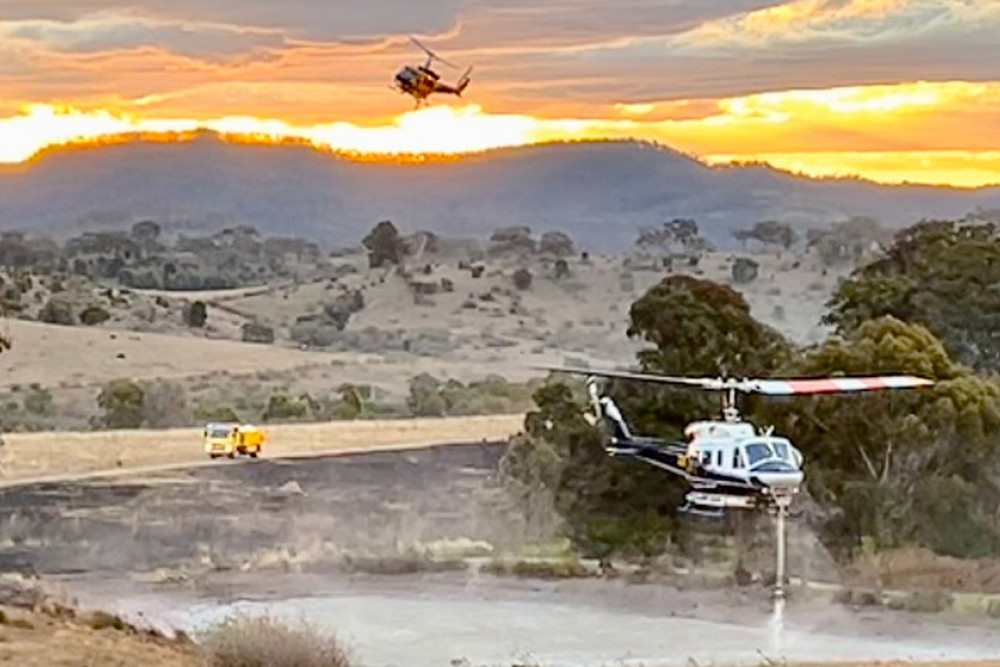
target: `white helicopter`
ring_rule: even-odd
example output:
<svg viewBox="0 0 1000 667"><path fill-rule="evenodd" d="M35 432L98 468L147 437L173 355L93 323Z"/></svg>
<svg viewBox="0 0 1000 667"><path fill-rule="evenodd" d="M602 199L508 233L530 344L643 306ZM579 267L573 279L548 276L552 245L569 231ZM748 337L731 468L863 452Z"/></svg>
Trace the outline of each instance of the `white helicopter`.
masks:
<svg viewBox="0 0 1000 667"><path fill-rule="evenodd" d="M676 377L621 371L608 371L547 366L547 370L587 375L586 383L594 413L586 416L593 426L603 419L611 427L612 435L605 449L611 456L635 458L682 477L690 487L682 511L693 514L718 517L727 509L772 509L776 506L786 507L804 480L803 456L787 438L774 435L772 429L757 430L752 424L741 420L736 401L737 393L755 393L774 396L809 395L924 387L935 384L931 380L905 375L808 379L735 379ZM602 395L598 383L600 377L685 386L723 392L722 419L690 423L684 430L685 441L675 443L633 435L620 410L611 397Z"/></svg>

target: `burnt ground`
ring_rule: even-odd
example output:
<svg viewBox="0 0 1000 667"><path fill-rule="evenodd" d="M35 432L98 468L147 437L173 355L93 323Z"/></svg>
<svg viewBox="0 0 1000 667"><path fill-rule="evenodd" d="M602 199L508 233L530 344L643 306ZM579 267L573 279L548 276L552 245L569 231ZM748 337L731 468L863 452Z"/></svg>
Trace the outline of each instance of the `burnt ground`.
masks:
<svg viewBox="0 0 1000 667"><path fill-rule="evenodd" d="M119 574L188 566L234 569L263 554L280 549L292 554L371 555L397 554L415 543L464 538L502 543L517 519L496 484L494 472L504 449L501 444L445 445L428 449L291 460L220 461L219 465L183 471L166 471L126 477L31 485L0 491L0 570L43 575L72 574Z"/></svg>

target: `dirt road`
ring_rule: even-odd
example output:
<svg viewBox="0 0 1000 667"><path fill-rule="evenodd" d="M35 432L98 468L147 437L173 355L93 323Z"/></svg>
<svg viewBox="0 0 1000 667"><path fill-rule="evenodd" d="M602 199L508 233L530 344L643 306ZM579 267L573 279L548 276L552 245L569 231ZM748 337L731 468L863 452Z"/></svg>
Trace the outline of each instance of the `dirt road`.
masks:
<svg viewBox="0 0 1000 667"><path fill-rule="evenodd" d="M82 475L129 469L158 469L204 465L209 461L201 448L201 429L176 429L161 431L140 430L73 433L6 434L0 487L22 484L28 481L63 480ZM264 452L265 457L285 457L419 447L442 442L466 442L501 440L517 432L523 424L523 415L492 416L276 425L265 427L268 437Z"/></svg>

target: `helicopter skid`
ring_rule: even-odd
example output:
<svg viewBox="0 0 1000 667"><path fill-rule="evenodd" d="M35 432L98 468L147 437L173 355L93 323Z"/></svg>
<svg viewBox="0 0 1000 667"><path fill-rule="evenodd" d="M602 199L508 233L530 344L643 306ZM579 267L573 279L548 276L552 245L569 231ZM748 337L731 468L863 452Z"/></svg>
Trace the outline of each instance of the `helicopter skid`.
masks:
<svg viewBox="0 0 1000 667"><path fill-rule="evenodd" d="M752 509L756 507L757 503L755 497L748 495L735 495L692 491L686 494L685 499L688 504L707 508L722 509L732 508L733 509Z"/></svg>

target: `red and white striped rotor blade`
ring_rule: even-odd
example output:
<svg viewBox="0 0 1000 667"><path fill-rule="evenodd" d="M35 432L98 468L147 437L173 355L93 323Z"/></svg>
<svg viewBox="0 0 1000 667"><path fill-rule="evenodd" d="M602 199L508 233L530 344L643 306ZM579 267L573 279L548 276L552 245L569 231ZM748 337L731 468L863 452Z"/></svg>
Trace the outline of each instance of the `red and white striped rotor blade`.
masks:
<svg viewBox="0 0 1000 667"><path fill-rule="evenodd" d="M920 377L900 375L896 376L847 377L827 378L749 380L745 390L768 395L804 395L842 393L924 387L934 385L933 381Z"/></svg>

